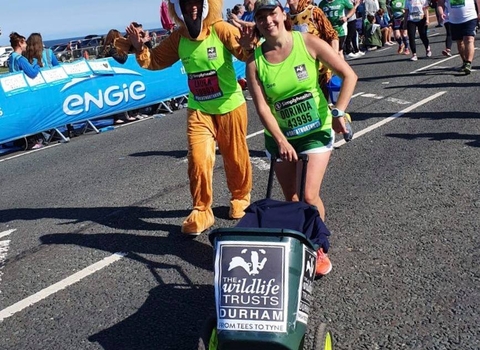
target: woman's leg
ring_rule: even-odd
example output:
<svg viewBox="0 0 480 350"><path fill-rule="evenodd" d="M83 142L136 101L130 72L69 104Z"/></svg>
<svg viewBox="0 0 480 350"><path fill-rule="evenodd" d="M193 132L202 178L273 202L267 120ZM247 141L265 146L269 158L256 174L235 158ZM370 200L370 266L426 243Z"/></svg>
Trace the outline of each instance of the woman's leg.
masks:
<svg viewBox="0 0 480 350"><path fill-rule="evenodd" d="M313 153L308 155L309 159L307 167L307 171L305 189L305 202L309 204L317 207L321 218L325 222L325 209L322 201L320 197L320 189L324 177L331 153L330 151L323 153ZM300 161L296 163L290 162L280 162L275 164L275 172L282 189L284 196L287 201L300 201L299 194L300 187L302 162Z"/></svg>
<svg viewBox="0 0 480 350"><path fill-rule="evenodd" d="M416 55L416 50L415 35L417 27L415 22L411 21L407 21L407 30L409 41L411 51L412 55Z"/></svg>
<svg viewBox="0 0 480 350"><path fill-rule="evenodd" d="M306 183L305 188L305 202L318 208L319 213L322 220L325 221L325 208L320 196L320 192L321 186L327 167L331 153L331 151L321 153L312 153L308 155L309 159L307 167ZM297 168L297 181L299 184L301 173L301 169Z"/></svg>
<svg viewBox="0 0 480 350"><path fill-rule="evenodd" d="M452 44L453 43L452 40L451 34L450 23L449 22L445 22L444 24L446 32L445 46L447 50L451 50Z"/></svg>
<svg viewBox="0 0 480 350"><path fill-rule="evenodd" d="M417 21L418 30L420 38L427 52L430 51L428 35L427 37L427 31L426 18L425 18L418 22Z"/></svg>

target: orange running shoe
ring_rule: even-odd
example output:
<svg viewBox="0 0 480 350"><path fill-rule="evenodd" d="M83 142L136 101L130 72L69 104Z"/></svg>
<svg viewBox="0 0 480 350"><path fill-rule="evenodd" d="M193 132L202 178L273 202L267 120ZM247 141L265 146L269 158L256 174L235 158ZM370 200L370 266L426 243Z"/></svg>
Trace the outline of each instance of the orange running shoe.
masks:
<svg viewBox="0 0 480 350"><path fill-rule="evenodd" d="M330 260L327 255L327 254L324 253L322 248L321 248L317 250L316 275L317 276L322 276L328 274L332 269L332 264Z"/></svg>

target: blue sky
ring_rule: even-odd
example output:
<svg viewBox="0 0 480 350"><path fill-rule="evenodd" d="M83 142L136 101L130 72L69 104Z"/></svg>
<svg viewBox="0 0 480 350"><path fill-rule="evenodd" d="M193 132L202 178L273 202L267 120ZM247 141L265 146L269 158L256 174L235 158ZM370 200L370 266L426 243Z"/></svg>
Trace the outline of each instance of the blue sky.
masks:
<svg viewBox="0 0 480 350"><path fill-rule="evenodd" d="M39 0L7 1L3 0L0 6L0 27L2 31L0 38L0 46L9 45L9 35L13 30L26 37L33 32L40 32L45 40L59 39L92 34L103 34L113 28L123 31L130 22L135 21L143 24L144 28L156 28L161 27L159 12L161 0L87 0L77 1ZM224 8L231 8L238 3L243 3L243 0L224 0Z"/></svg>

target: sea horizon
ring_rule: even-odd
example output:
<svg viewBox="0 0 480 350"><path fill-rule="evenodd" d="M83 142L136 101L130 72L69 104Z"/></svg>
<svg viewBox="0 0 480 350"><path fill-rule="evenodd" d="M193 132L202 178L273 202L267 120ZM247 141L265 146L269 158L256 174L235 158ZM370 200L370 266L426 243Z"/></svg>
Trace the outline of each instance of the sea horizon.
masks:
<svg viewBox="0 0 480 350"><path fill-rule="evenodd" d="M69 37L65 38L58 39L44 40L44 46L48 48L55 45L61 44L65 44L71 41L76 40L80 40L85 38L85 36L89 35L89 36L93 35L104 36L108 34L106 33L102 33L98 34L94 33L95 34L88 34L84 36ZM164 29L161 27L156 27L158 28L146 29L150 32L162 30ZM122 35L125 35L125 32L121 32Z"/></svg>
<svg viewBox="0 0 480 350"><path fill-rule="evenodd" d="M93 34L88 34L81 36L74 36L62 38L55 39L43 40L45 47L49 48L55 45L62 44L66 44L71 41L76 40L80 40L84 39L87 35L91 36L92 35L104 36L108 33L91 33ZM151 32L156 31L162 30L164 29L160 26L161 27L149 28L145 29ZM0 47L10 47L9 43L5 45L0 45ZM125 32L121 32L122 35L125 35Z"/></svg>

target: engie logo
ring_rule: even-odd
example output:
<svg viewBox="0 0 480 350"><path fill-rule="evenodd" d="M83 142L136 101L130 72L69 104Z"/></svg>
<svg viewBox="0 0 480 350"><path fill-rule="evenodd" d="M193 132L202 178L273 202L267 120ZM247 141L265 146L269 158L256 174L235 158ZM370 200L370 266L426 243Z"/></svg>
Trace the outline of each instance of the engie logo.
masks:
<svg viewBox="0 0 480 350"><path fill-rule="evenodd" d="M138 101L146 97L146 88L144 83L140 81L133 81L130 85L122 84L122 86L114 85L109 87L103 91L99 89L97 94L94 95L86 91L83 95L77 94L71 95L66 98L63 103L63 110L66 115L76 115L90 111L92 104L96 106L100 109L104 109L104 106L113 107L130 100Z"/></svg>

